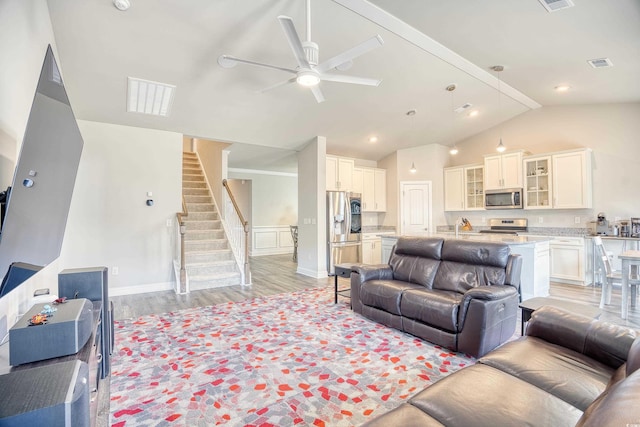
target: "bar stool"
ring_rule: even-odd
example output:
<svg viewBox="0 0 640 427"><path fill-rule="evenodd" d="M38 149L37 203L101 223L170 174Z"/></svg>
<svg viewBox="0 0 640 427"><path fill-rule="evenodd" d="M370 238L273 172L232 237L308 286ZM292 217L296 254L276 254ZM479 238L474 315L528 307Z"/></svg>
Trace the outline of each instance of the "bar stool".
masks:
<svg viewBox="0 0 640 427"><path fill-rule="evenodd" d="M596 252L596 257L601 260L604 269L601 298L599 307L603 308L605 304L610 304L612 287L613 283L622 283L622 271L613 270L609 257L602 241L601 237L597 236L593 237L594 249ZM632 274L629 278L629 282L631 293L631 306L636 307L637 292L637 288L640 283L640 277L636 274Z"/></svg>

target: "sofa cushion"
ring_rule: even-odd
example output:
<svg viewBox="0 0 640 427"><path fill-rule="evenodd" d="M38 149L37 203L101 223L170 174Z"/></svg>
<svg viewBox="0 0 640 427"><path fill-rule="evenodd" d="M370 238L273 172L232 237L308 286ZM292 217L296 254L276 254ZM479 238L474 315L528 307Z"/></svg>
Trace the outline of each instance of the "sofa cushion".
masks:
<svg viewBox="0 0 640 427"><path fill-rule="evenodd" d="M483 364L477 364L465 368L445 378L430 386L410 399L409 403L422 410L441 423L450 427L489 426L552 426L557 427L574 425L582 415L582 411L535 386L497 369Z"/></svg>
<svg viewBox="0 0 640 427"><path fill-rule="evenodd" d="M403 316L406 318L417 320L429 325L435 326L442 329L453 332L457 332L457 325L459 305L463 295L455 292L433 290L427 289L411 289L405 291L401 299L400 308Z"/></svg>
<svg viewBox="0 0 640 427"><path fill-rule="evenodd" d="M489 242L480 242L453 240L446 240L443 245L441 258L444 260L465 264L489 266L495 267L503 269L506 267L511 250L508 245L503 243Z"/></svg>
<svg viewBox="0 0 640 427"><path fill-rule="evenodd" d="M640 422L640 391L640 371L635 371L632 375L614 385L611 389L604 393L589 406L576 425L576 427L598 427L637 426Z"/></svg>
<svg viewBox="0 0 640 427"><path fill-rule="evenodd" d="M433 282L433 289L437 289L463 293L472 288L480 286L499 285L503 285L505 282L506 273L504 268L495 267L470 264L463 264L458 262L446 261L442 261L439 267Z"/></svg>
<svg viewBox="0 0 640 427"><path fill-rule="evenodd" d="M371 280L362 284L360 288L360 300L364 305L377 308L396 315L401 315L401 309L400 304L402 294L405 290L415 288L424 288L420 285L414 284L402 281L394 280Z"/></svg>
<svg viewBox="0 0 640 427"><path fill-rule="evenodd" d="M523 337L516 341L510 342L496 349L479 360L480 363L494 367L534 385L583 411L604 391L615 371L612 367L608 366L580 353L564 347L556 345L534 337Z"/></svg>

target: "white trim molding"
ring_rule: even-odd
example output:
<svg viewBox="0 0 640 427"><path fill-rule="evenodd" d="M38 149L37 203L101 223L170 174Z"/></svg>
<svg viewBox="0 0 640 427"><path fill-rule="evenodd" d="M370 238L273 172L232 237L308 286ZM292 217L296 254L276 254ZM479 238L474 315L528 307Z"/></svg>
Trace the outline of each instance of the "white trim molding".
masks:
<svg viewBox="0 0 640 427"><path fill-rule="evenodd" d="M293 253L294 244L289 226L277 225L279 226L252 226L252 239L251 256L256 256L280 254Z"/></svg>
<svg viewBox="0 0 640 427"><path fill-rule="evenodd" d="M146 293L165 291L174 291L176 286L175 282L160 282L158 283L147 284L141 285L136 285L120 287L110 287L109 292L110 296L121 296Z"/></svg>

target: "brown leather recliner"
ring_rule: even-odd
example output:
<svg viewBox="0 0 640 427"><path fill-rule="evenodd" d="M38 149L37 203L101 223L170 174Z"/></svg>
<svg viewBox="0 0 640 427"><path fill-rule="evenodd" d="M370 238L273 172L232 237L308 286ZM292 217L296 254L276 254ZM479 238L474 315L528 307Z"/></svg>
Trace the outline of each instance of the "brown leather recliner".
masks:
<svg viewBox="0 0 640 427"><path fill-rule="evenodd" d="M478 242L417 237L400 237L392 251L388 266L356 266L351 277L351 301L353 310L373 320L451 349L479 357L503 343L513 335L516 325L522 260L520 256L511 254L509 246L501 243Z"/></svg>

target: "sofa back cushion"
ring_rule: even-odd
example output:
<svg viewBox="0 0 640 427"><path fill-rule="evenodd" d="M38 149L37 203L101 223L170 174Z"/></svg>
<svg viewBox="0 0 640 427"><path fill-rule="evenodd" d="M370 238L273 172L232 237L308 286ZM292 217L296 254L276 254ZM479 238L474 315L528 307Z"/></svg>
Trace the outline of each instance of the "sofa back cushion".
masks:
<svg viewBox="0 0 640 427"><path fill-rule="evenodd" d="M509 259L510 249L508 245L500 243L463 241L459 240L446 240L443 245L441 256L442 260L433 283L433 288L463 293L472 288L480 286L505 285L506 267Z"/></svg>
<svg viewBox="0 0 640 427"><path fill-rule="evenodd" d="M419 284L431 289L440 261L444 239L437 238L400 237L395 246L390 258L389 263L393 271L393 279L413 283Z"/></svg>
<svg viewBox="0 0 640 427"><path fill-rule="evenodd" d="M634 372L640 368L640 336L638 336L632 344L628 354L626 365L626 375L629 376Z"/></svg>

